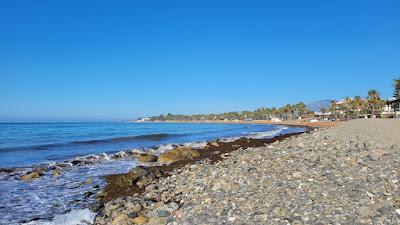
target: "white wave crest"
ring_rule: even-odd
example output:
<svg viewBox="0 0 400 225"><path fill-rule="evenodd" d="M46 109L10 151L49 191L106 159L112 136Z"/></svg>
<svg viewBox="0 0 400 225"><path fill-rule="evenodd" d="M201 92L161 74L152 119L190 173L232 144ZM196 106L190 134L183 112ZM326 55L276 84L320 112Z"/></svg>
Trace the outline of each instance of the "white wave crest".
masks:
<svg viewBox="0 0 400 225"><path fill-rule="evenodd" d="M272 137L282 132L284 130L289 128L287 127L280 127L279 129L265 132L254 132L248 133L250 134L246 137L250 138L259 139L263 138Z"/></svg>
<svg viewBox="0 0 400 225"><path fill-rule="evenodd" d="M73 210L65 214L57 215L50 221L34 221L27 223L23 224L26 225L84 225L93 224L94 219L96 215L96 214L92 212L88 209L83 209L79 210Z"/></svg>

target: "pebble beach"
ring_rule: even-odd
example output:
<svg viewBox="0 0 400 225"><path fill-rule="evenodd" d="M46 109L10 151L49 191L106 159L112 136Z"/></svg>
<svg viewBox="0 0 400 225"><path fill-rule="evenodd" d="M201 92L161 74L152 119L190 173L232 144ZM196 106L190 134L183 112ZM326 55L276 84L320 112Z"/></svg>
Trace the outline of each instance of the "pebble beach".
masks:
<svg viewBox="0 0 400 225"><path fill-rule="evenodd" d="M179 224L400 224L400 120L389 120L367 119L349 121L332 128L319 128L300 134L273 139L269 142L248 146L232 142L230 151L218 151L222 144L217 142L209 143L200 155L205 156L189 160L185 159L180 163L175 162L169 165L138 168L130 173L108 178L108 188L124 187L126 180L132 191L107 198L107 187L98 196L99 201L91 208L97 212L94 224L168 224L172 225Z"/></svg>

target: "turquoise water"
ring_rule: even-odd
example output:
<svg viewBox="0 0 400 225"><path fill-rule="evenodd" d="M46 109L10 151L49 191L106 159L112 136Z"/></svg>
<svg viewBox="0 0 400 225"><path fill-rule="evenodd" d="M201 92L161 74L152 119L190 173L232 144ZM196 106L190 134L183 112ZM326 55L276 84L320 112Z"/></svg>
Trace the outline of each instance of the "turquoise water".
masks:
<svg viewBox="0 0 400 225"><path fill-rule="evenodd" d="M105 185L103 178L107 174L127 172L138 165L137 159L123 156L132 149L138 149L142 151L150 151L156 154L171 149L178 144L184 144L194 147L203 145L209 140L219 139L228 140L241 137L266 138L281 134L304 131L304 128L293 128L271 125L233 124L161 123L47 123L25 124L0 124L0 168L5 168L9 170L0 170L0 224L81 224L76 221L93 219L94 214L87 210L88 205L94 201L95 195L87 197L84 193L89 191L95 193ZM50 170L42 177L33 181L21 181L19 177L38 166L50 168L55 167L63 168L60 177L53 177ZM89 177L93 179L93 184L88 185L84 182ZM94 188L97 184L100 188Z"/></svg>

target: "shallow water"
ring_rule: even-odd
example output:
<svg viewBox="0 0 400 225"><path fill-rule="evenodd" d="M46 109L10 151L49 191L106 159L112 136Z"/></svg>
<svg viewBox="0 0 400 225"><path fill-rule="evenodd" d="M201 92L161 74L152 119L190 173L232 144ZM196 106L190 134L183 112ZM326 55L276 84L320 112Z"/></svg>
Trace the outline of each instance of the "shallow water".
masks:
<svg viewBox="0 0 400 225"><path fill-rule="evenodd" d="M200 148L206 141L220 138L230 140L240 137L265 138L284 133L298 132L304 130L300 128L291 128L269 125L227 124L183 124L149 123L140 124L118 123L63 123L61 124L0 124L0 167L13 168L13 173L0 173L0 224L16 224L20 223L43 224L63 224L80 224L73 221L88 220L94 215L87 210L88 204L94 201L96 192L104 186L103 176L109 174L127 172L137 165L137 159L126 157L127 153L113 154L118 151L139 148L158 153L174 148L174 144L184 144ZM53 177L49 171L42 178L32 181L20 181L19 177L37 165L46 166L53 166L61 162L69 162L68 166L64 169L59 177ZM74 159L90 159L88 164L71 165L70 161ZM89 184L85 182L87 178L92 178L94 182ZM90 192L94 194L89 196L84 194ZM123 157L116 158L112 156L118 155Z"/></svg>

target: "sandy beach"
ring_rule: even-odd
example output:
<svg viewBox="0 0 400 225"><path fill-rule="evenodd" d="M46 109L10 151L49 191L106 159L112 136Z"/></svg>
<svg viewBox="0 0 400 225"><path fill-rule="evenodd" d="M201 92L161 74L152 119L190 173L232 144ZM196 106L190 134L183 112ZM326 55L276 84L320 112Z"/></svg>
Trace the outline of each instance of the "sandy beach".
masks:
<svg viewBox="0 0 400 225"><path fill-rule="evenodd" d="M400 223L399 173L400 157L400 120L352 120L331 128L319 128L302 134L290 135L263 142L254 142L244 139L236 143L228 143L210 142L205 149L199 150L200 155L164 166L139 168L127 174L115 175L107 178L110 187L114 190L127 184L138 189L106 199L107 188L99 196L106 200L97 204L98 215L94 224L255 224L396 224Z"/></svg>

